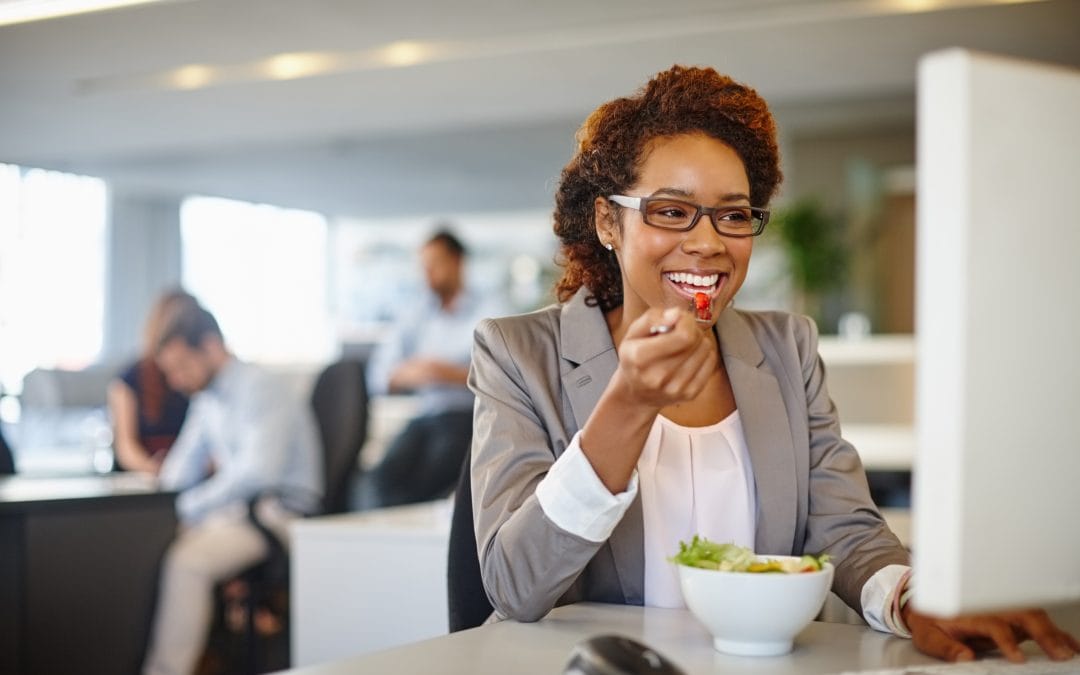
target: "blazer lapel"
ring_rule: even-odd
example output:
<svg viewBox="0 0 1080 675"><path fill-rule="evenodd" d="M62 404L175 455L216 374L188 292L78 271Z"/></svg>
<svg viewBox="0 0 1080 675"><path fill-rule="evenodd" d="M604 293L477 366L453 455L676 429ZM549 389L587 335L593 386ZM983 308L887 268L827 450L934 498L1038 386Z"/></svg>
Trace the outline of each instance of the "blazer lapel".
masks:
<svg viewBox="0 0 1080 675"><path fill-rule="evenodd" d="M746 319L730 307L721 314L717 327L722 354L740 414L754 475L757 501L757 514L755 550L760 553L789 554L793 546L797 513L797 486L794 468L794 444L791 435L791 428L779 382L770 367Z"/></svg>
<svg viewBox="0 0 1080 675"><path fill-rule="evenodd" d="M569 399L577 430L581 429L591 414L618 365L618 357L602 312L585 304L587 291L583 288L561 309L560 332L562 357L567 361L562 374L563 390ZM642 605L644 598L644 573L643 520L640 494L634 501L608 540L618 581L627 604Z"/></svg>
<svg viewBox="0 0 1080 675"><path fill-rule="evenodd" d="M585 304L586 290L582 289L562 308L560 323L560 350L564 363L561 376L563 388L569 398L577 429L581 429L591 414L618 365L618 357L602 312Z"/></svg>

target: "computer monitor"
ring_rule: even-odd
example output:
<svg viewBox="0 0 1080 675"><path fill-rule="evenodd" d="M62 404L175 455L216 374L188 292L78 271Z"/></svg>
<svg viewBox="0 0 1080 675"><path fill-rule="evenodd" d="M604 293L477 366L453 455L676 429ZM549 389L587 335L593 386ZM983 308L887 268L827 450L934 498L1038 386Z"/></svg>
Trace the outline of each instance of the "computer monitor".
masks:
<svg viewBox="0 0 1080 675"><path fill-rule="evenodd" d="M920 63L918 75L916 317L916 450L913 492L913 542L916 608L941 615L1027 606L1046 606L1080 598L1080 71L955 50L927 54Z"/></svg>

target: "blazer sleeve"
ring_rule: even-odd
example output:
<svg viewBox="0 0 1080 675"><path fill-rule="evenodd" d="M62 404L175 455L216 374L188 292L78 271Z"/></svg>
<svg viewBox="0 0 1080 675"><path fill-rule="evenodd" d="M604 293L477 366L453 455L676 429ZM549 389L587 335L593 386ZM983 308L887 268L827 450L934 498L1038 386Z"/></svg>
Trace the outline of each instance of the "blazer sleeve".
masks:
<svg viewBox="0 0 1080 675"><path fill-rule="evenodd" d="M469 384L475 395L471 469L473 509L481 571L487 596L500 617L532 622L544 616L577 579L603 543L592 542L562 530L545 516L534 491L565 446L567 431L559 421L562 408L557 349L554 339L544 340L545 331L517 325L516 339L508 339L502 328L515 326L514 319L490 320L483 320L476 329Z"/></svg>
<svg viewBox="0 0 1080 675"><path fill-rule="evenodd" d="M861 613L861 594L863 586L874 573L889 564L910 564L909 554L889 528L871 498L863 466L855 448L842 437L836 408L828 394L824 366L817 350L818 339L816 325L806 317L799 317L796 333L807 406L809 442L809 501L804 551L829 553L836 567L833 590L850 606Z"/></svg>

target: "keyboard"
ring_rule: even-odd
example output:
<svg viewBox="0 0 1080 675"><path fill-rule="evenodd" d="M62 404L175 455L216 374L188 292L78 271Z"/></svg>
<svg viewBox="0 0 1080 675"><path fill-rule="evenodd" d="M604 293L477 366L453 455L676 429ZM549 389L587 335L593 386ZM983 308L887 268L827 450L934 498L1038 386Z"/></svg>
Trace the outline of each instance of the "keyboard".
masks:
<svg viewBox="0 0 1080 675"><path fill-rule="evenodd" d="M1055 662L1044 658L1029 658L1027 662L1017 664L1001 659L991 659L969 662L932 664L868 670L848 671L837 675L1080 675L1080 657L1075 657L1071 660Z"/></svg>

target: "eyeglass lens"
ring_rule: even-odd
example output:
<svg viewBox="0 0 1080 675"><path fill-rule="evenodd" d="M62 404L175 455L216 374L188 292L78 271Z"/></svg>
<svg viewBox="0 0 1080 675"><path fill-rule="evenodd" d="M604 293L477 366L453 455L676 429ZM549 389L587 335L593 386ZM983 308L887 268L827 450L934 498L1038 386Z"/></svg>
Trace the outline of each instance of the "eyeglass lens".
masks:
<svg viewBox="0 0 1080 675"><path fill-rule="evenodd" d="M656 199L644 200L643 218L647 224L668 229L688 229L698 216L699 212L710 214L718 231L725 233L746 235L755 234L763 227L763 216L747 206L723 207L709 209L678 200Z"/></svg>

